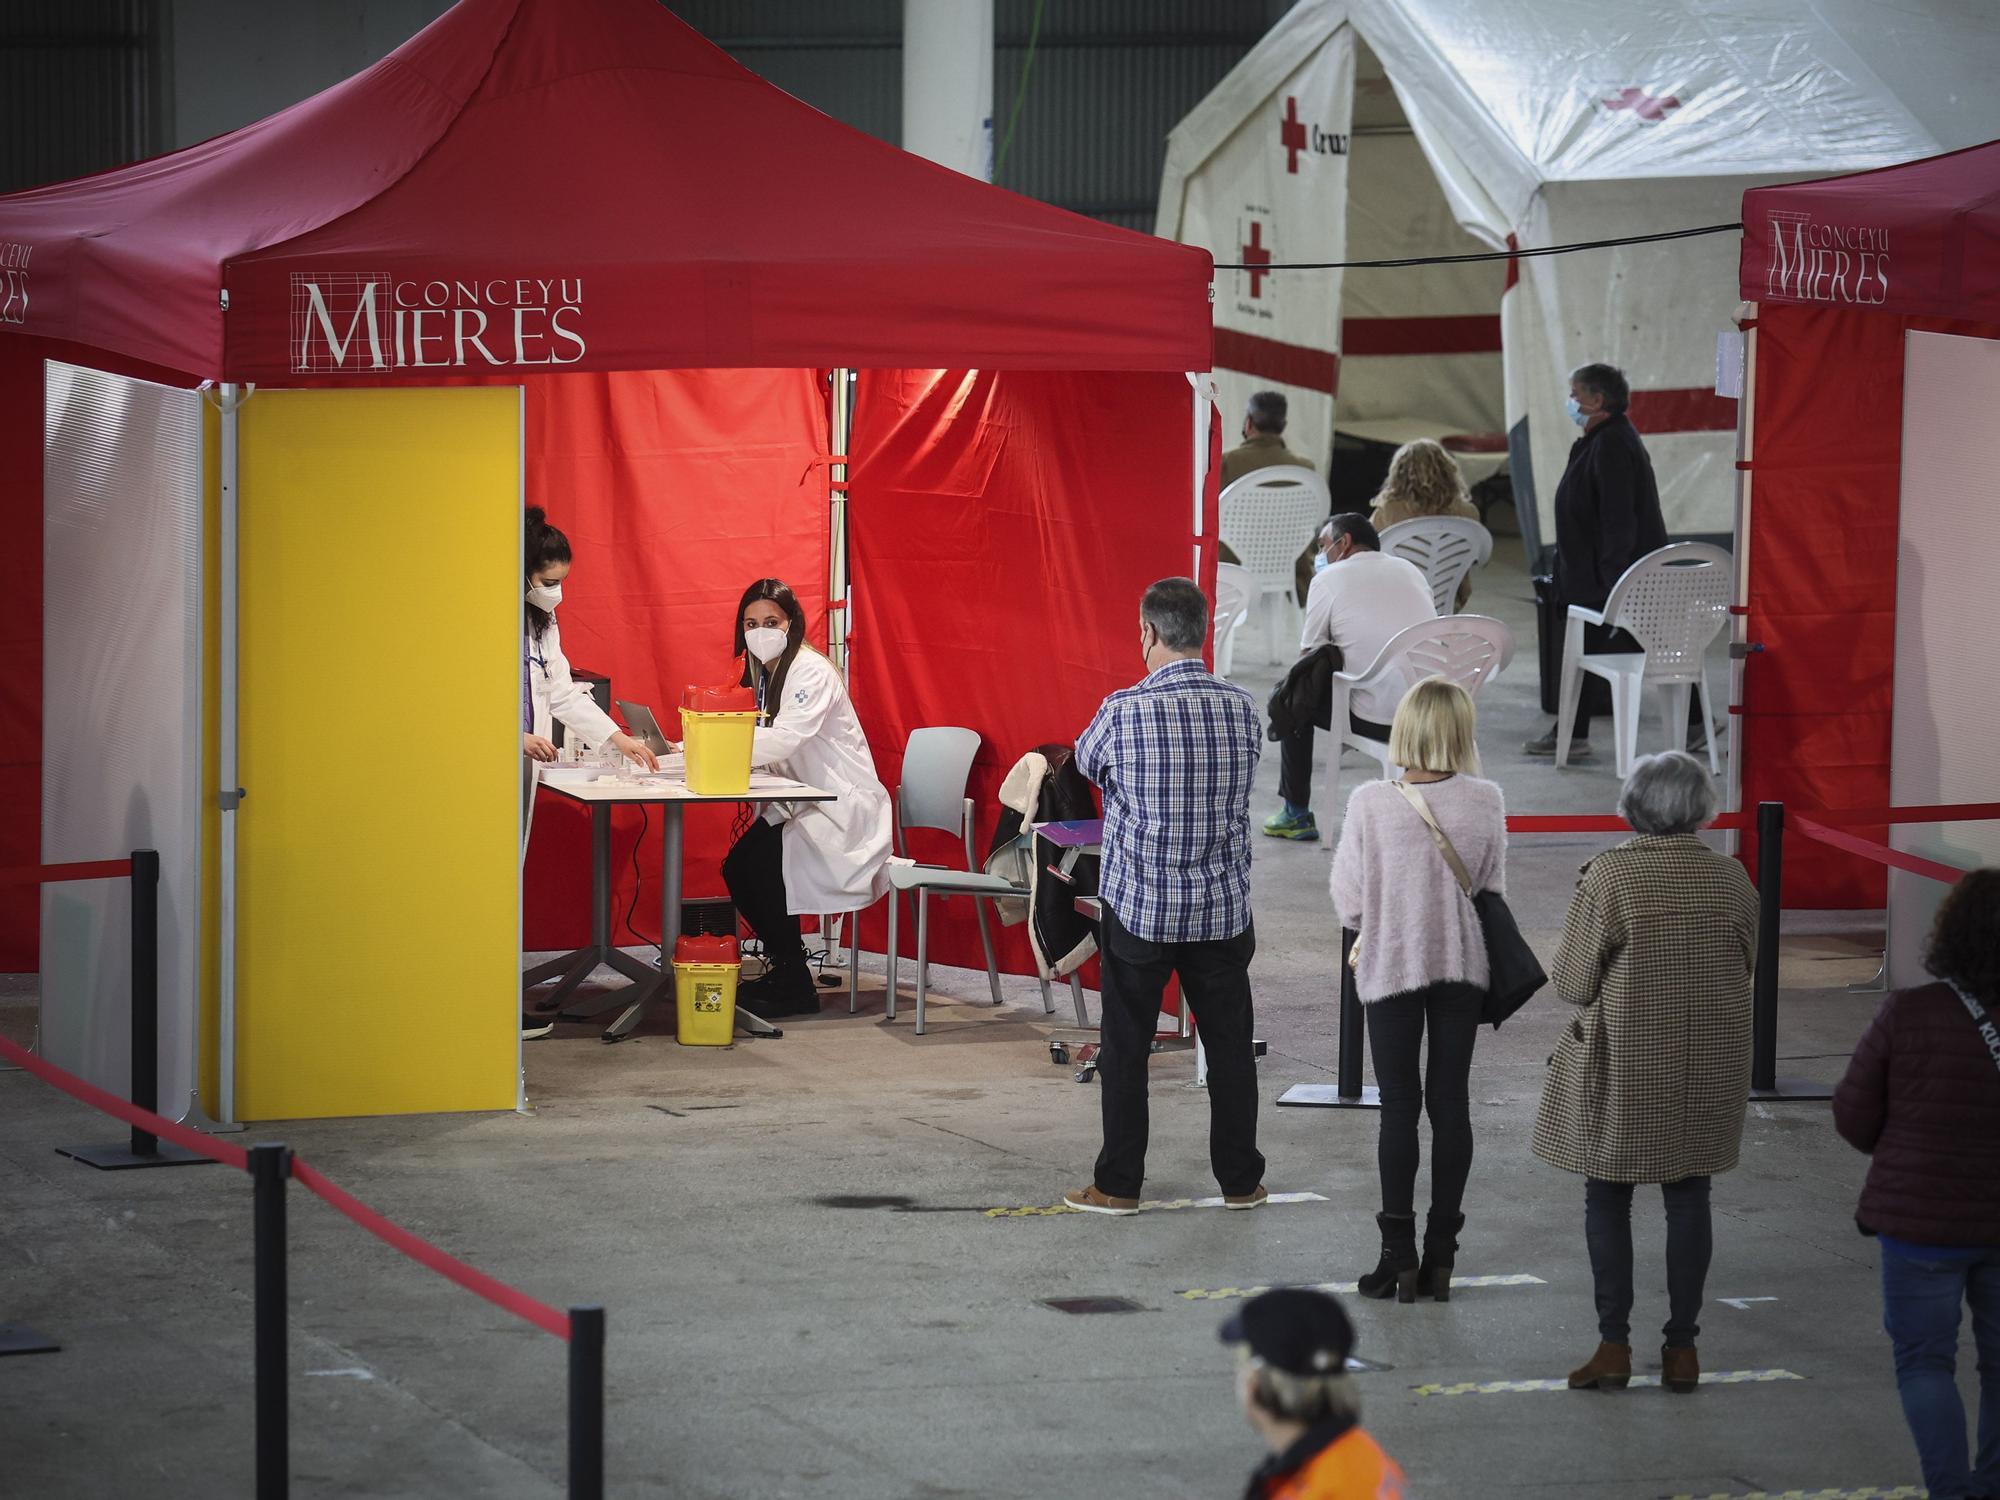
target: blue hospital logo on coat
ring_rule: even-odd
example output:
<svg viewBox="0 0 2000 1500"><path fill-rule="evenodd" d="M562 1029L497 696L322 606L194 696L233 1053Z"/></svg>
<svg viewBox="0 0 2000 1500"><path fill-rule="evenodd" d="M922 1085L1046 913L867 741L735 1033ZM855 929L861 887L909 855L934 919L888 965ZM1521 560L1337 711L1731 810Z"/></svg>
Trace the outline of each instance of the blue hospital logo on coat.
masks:
<svg viewBox="0 0 2000 1500"><path fill-rule="evenodd" d="M795 693L794 697L795 703L802 706L807 702L808 694L806 689L800 688Z"/></svg>

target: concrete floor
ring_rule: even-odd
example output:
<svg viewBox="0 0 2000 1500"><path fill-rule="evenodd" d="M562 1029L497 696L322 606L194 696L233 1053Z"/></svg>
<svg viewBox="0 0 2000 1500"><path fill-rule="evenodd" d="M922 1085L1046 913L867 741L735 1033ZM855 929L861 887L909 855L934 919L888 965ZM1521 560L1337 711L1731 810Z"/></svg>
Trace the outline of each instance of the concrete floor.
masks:
<svg viewBox="0 0 2000 1500"><path fill-rule="evenodd" d="M1079 1215L989 1216L988 1209L1051 1205L1089 1175L1099 1095L1050 1064L1034 986L1010 980L1001 1010L978 1004L984 977L945 969L929 1036L883 1021L879 962L866 960L860 1016L837 1009L728 1051L687 1050L656 1034L611 1049L578 1027L527 1048L531 1114L288 1124L238 1139L282 1138L374 1206L539 1297L609 1307L610 1493L638 1497L1212 1497L1238 1494L1258 1449L1232 1404L1230 1360L1214 1333L1230 1288L1351 1279L1373 1262L1374 1115L1272 1107L1290 1083L1330 1080L1335 1058L1327 847L1259 841L1255 871L1265 1144L1271 1189L1322 1195L1242 1216L1194 1206L1117 1221ZM1366 1422L1409 1471L1413 1495L1598 1497L1629 1500L1916 1484L1879 1321L1875 1249L1850 1222L1864 1163L1834 1136L1823 1104L1752 1105L1741 1169L1716 1183L1717 1247L1700 1350L1710 1372L1788 1372L1677 1397L1646 1388L1611 1397L1539 1390L1424 1394L1419 1387L1557 1379L1596 1342L1577 1181L1541 1165L1527 1147L1540 1078L1562 1017L1544 1000L1481 1044L1473 1093L1479 1139L1459 1274L1534 1279L1461 1290L1449 1306L1348 1302L1360 1330ZM249 1494L251 1472L249 1184L219 1167L106 1175L55 1156L55 1145L119 1133L30 1077L0 1074L0 1313L60 1337L61 1354L0 1360L0 1496L32 1498ZM564 1351L552 1340L408 1263L301 1193L292 1202L294 1495L541 1497L563 1493ZM1780 1037L1785 1071L1832 1079L1876 1001L1842 987L1873 972L1880 916L1788 920ZM1517 811L1609 810L1617 787L1608 768L1562 774L1521 762L1513 747L1539 727L1525 578L1502 558L1474 598L1521 630L1524 656L1482 699L1485 756ZM1170 1200L1206 1194L1205 1106L1184 1053L1156 1060L1150 1195ZM1532 941L1552 948L1577 866L1605 839L1523 836L1510 853L1513 899ZM1639 1215L1638 1355L1653 1369L1665 1297L1657 1210ZM31 1033L32 989L0 987L0 1033ZM1136 1312L1067 1316L1045 1298L1129 1298ZM1251 642L1239 675L1259 691L1270 681Z"/></svg>

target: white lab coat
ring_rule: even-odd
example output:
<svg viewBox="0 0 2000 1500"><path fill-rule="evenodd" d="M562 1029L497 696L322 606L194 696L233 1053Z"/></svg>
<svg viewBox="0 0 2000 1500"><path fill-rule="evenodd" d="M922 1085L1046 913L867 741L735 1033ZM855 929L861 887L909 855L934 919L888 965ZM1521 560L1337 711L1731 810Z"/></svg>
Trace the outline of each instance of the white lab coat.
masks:
<svg viewBox="0 0 2000 1500"><path fill-rule="evenodd" d="M588 689L575 681L560 642L560 630L553 616L539 643L524 629L523 663L527 679L533 734L550 739L556 719L589 748L601 747L618 729L613 720L596 704ZM537 789L542 765L523 754L522 854L524 862Z"/></svg>
<svg viewBox="0 0 2000 1500"><path fill-rule="evenodd" d="M845 913L870 906L888 891L887 864L892 852L892 810L888 792L876 776L872 755L845 687L830 661L809 646L800 650L789 668L773 723L754 732L753 767L837 794L834 802L788 804L773 815L782 819L783 870L789 911L796 915Z"/></svg>

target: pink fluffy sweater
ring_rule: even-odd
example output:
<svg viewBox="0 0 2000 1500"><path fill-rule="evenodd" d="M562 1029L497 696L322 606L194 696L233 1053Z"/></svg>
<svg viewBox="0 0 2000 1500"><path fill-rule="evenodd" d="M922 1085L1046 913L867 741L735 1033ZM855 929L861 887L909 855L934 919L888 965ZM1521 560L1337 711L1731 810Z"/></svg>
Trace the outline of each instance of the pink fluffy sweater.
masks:
<svg viewBox="0 0 2000 1500"><path fill-rule="evenodd" d="M1484 988L1490 972L1478 917L1420 815L1390 781L1372 781L1359 787L1350 798L1332 868L1331 893L1341 925L1360 933L1362 950L1355 988L1364 1005L1453 979ZM1477 890L1504 890L1505 818L1502 788L1490 781L1462 774L1418 788L1461 857Z"/></svg>

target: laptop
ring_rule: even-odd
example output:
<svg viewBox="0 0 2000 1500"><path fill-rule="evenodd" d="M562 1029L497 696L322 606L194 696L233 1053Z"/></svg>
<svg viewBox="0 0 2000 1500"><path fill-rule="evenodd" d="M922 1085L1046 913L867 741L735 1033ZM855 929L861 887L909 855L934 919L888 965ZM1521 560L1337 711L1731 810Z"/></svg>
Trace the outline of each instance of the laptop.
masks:
<svg viewBox="0 0 2000 1500"><path fill-rule="evenodd" d="M624 700L616 700L616 705L625 718L629 732L660 757L672 753L673 747L661 730L651 710L646 706Z"/></svg>

